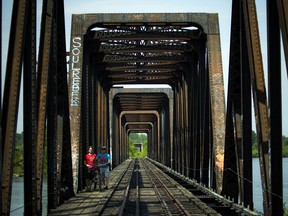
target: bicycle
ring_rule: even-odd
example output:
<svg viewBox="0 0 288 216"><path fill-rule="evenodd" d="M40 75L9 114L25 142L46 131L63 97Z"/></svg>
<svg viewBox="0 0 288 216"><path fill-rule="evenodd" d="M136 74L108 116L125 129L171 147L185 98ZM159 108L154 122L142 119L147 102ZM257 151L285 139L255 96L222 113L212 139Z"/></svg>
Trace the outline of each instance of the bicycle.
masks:
<svg viewBox="0 0 288 216"><path fill-rule="evenodd" d="M101 192L104 190L103 186L101 185L105 185L104 182L105 184L104 180L105 182L105 175L103 172L102 175L101 175L99 166L96 166L95 173L94 178L93 176L94 187L94 191L96 191L97 187L97 183L99 186L99 188Z"/></svg>

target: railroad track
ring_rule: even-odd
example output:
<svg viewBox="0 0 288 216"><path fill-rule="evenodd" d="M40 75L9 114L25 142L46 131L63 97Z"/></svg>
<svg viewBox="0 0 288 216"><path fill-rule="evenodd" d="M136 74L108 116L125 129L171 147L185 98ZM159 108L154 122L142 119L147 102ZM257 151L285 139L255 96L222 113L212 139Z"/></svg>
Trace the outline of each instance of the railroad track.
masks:
<svg viewBox="0 0 288 216"><path fill-rule="evenodd" d="M101 191L99 190L91 192L82 192L78 194L66 203L53 210L49 215L111 215L131 215L135 216L158 215L187 215L200 216L207 215L214 216L218 215L237 216L244 216L246 215L253 216L258 214L225 198L190 179L175 172L161 164L149 159L129 159L115 168L112 172L108 190Z"/></svg>
<svg viewBox="0 0 288 216"><path fill-rule="evenodd" d="M100 213L103 215L169 215L220 215L214 210L202 202L181 186L149 161L143 159L139 160L135 159L130 165L116 187L113 190L110 197Z"/></svg>

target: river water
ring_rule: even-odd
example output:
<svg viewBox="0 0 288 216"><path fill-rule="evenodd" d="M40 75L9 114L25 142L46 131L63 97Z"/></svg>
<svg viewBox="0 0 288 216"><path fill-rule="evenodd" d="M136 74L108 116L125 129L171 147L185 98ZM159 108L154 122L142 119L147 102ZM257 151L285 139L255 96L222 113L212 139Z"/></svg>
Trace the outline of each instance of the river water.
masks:
<svg viewBox="0 0 288 216"><path fill-rule="evenodd" d="M24 202L23 183L23 179L24 178L20 177L14 179L12 189L11 213L9 214L12 216L22 216L24 210L23 206ZM263 212L262 201L263 203L262 193L261 180L260 176L259 159L257 158L253 158L253 194L254 206L255 210L260 211L258 212ZM284 197L283 198L287 206L288 200L288 168L287 170L288 164L288 158L284 158L283 161L283 193ZM43 188L43 215L47 215L47 183L48 182L44 181Z"/></svg>

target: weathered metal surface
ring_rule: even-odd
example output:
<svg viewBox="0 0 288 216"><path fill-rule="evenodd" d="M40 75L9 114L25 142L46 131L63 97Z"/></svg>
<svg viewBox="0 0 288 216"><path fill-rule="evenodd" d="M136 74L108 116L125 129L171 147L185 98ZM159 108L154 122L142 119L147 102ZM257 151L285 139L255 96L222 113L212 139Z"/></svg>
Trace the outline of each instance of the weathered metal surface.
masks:
<svg viewBox="0 0 288 216"><path fill-rule="evenodd" d="M244 115L243 108L250 109L251 105L247 104L252 98L246 93L251 91L251 85L244 87L243 83L250 81L248 66L248 57L246 46L246 37L244 29L244 24L241 19L242 9L240 2L234 0L232 7L232 14L233 12L231 27L230 57L229 68L228 97L227 103L226 126L225 151L225 168L223 180L223 194L233 197L236 202L243 202L243 196L244 192L243 187L246 183L243 179L234 174L237 173L244 178L251 179L244 176L243 167L246 163L246 161L243 154L247 154L248 150L245 153L244 145L250 145L251 149L251 141L246 140L244 144L244 136L248 135L251 131L251 121L249 130L249 124L244 124L245 119L250 115L251 117L251 110ZM246 127L248 130L243 134ZM250 193L248 189L246 193Z"/></svg>
<svg viewBox="0 0 288 216"><path fill-rule="evenodd" d="M270 167L271 189L271 208L270 215L283 215L283 182L282 139L282 107L281 72L281 40L280 31L279 20L276 1L268 0L267 3L267 21L268 63L268 90L270 122L270 129L269 133L270 137Z"/></svg>
<svg viewBox="0 0 288 216"><path fill-rule="evenodd" d="M218 14L209 14L209 26L207 38L208 57L209 67L210 87L212 119L213 146L215 161L216 185L218 193L222 191L222 184L224 161L224 149L225 127L225 100L222 67L220 37L218 19Z"/></svg>
<svg viewBox="0 0 288 216"><path fill-rule="evenodd" d="M53 0L47 0L43 2L42 21L40 40L40 50L42 51L39 56L38 73L38 107L37 142L37 155L40 156L37 160L37 194L36 198L37 206L37 214L41 214L42 210L42 194L43 172L43 157L42 157L44 150L45 137L46 113L47 97L48 77L49 65L50 51L52 31L53 4Z"/></svg>
<svg viewBox="0 0 288 216"><path fill-rule="evenodd" d="M217 14L124 14L97 14L73 15L72 32L77 31L77 37L87 33L87 39L97 41L99 47L88 52L94 52L98 56L95 60L96 85L95 90L97 99L97 130L97 145L101 145L107 141L107 117L106 89L111 87L115 84L140 83L163 83L170 84L172 88L178 85L175 100L176 109L174 117L178 119L176 123L176 140L170 139L177 144L174 149L179 168L183 174L187 172L184 164L188 165L191 158L187 150L190 149L189 139L188 114L188 94L188 88L191 84L182 73L186 70L185 64L192 59L187 58L187 53L198 52L198 39L207 40L204 34L208 34L208 56L211 88L210 92L212 96L213 122L217 122L213 129L214 145L218 160L216 164L223 167L223 161L219 162L224 153L223 149L224 131L224 92L222 72L220 41ZM127 99L122 98L117 106L123 110L152 109L156 108L160 111L163 105L157 108L159 101L148 99L142 103L136 99L134 103ZM125 145L120 144L126 140L122 123L120 118L119 126L120 158L125 157ZM160 133L153 133L152 137L157 140L158 144L153 146L154 158L162 159L161 154ZM198 119L195 125L195 144L201 139L197 131L200 126L198 114L193 115ZM71 129L79 141L79 130L80 120ZM197 144L198 148L194 153L199 154L201 146ZM219 179L221 185L221 171L217 170ZM80 118L81 109L78 105L78 113ZM73 155L79 157L76 150ZM196 166L200 166L199 158ZM195 71L185 71L190 74ZM155 127L161 127L158 122ZM192 31L187 27L194 27ZM200 104L195 111L199 111ZM178 48L184 46L182 51ZM196 100L201 100L199 95Z"/></svg>
<svg viewBox="0 0 288 216"><path fill-rule="evenodd" d="M170 104L170 107L166 107L171 114L173 114L173 93L172 89L166 88L161 89L157 88L134 89L116 88L110 89L109 104L115 104L112 111L117 113L123 111L135 111L135 113L128 113L123 116L123 121L128 122L124 124L124 129L127 131L138 130L139 133L141 129L142 130L149 130L144 132L151 133L152 131L153 125L147 124L143 124L140 122L152 122L156 121L155 115L151 113L141 113L146 110L151 110L160 111L165 108L165 104ZM117 141L118 128L113 128L111 132L110 143L113 144L113 148L118 148L117 143L118 145L119 141ZM172 134L173 122L172 116L169 120L170 128L166 128L166 132L168 132L171 140L168 142L172 144L173 132ZM171 146L165 146L165 150L171 148ZM137 121L138 125L131 123ZM135 110L141 111L140 113ZM171 159L169 158L169 164ZM117 159L114 160L117 161Z"/></svg>
<svg viewBox="0 0 288 216"><path fill-rule="evenodd" d="M105 23L108 25L115 24L113 25L118 25L122 23L133 23L134 26L140 26L146 23L151 23L151 25L165 25L166 23L170 23L175 26L184 25L195 23L203 28L204 32L208 32L208 22L206 13L149 13L145 13L137 14L127 13L123 14L117 13L111 14L107 13L105 14L85 14L85 16L81 15L77 15L82 21L84 25L84 29L82 30L86 30L89 28L93 28L94 23Z"/></svg>
<svg viewBox="0 0 288 216"><path fill-rule="evenodd" d="M247 46L249 55L249 60L251 79L252 88L253 92L254 104L254 109L256 120L256 126L258 138L260 167L261 176L262 182L264 209L264 213L268 214L270 207L270 197L269 193L270 189L269 178L269 158L268 151L269 147L268 116L267 100L266 93L263 68L259 34L258 25L255 2L253 1L243 1L243 10L247 42Z"/></svg>
<svg viewBox="0 0 288 216"><path fill-rule="evenodd" d="M37 192L36 194L37 189L36 185L37 173L37 145L36 140L37 136L37 95L36 58L37 53L36 48L36 40L37 36L36 31L36 0L29 0L28 3L28 11L26 32L25 43L25 48L23 75L23 91L24 113L25 113L23 121L24 131L23 130L24 142L24 209L24 216L36 215L37 210L37 206L35 201Z"/></svg>
<svg viewBox="0 0 288 216"><path fill-rule="evenodd" d="M74 16L72 16L72 24L73 22L71 33L70 63L69 68L69 81L68 85L69 99L69 116L70 120L71 140L71 152L72 162L73 184L73 188L75 194L78 190L78 181L79 159L80 132L81 108L81 92L82 84L81 86L82 79L81 81L83 70L82 66L83 62L83 51L84 35L82 29L82 23Z"/></svg>
<svg viewBox="0 0 288 216"><path fill-rule="evenodd" d="M1 199L2 211L2 215L9 215L10 210L11 192L12 187L13 167L14 154L15 142L15 136L17 124L18 109L20 86L21 75L22 65L22 52L24 45L24 31L27 2L24 0L19 0L14 3L12 15L12 22L10 32L10 37L6 72L6 76L4 94L3 100L2 121L3 136L2 139L3 151L1 156L2 164L2 171L1 176L2 180L1 185L2 195Z"/></svg>
<svg viewBox="0 0 288 216"><path fill-rule="evenodd" d="M286 66L287 76L288 74L288 2L285 0L277 0L278 11L280 26L282 34L282 38L284 49L285 56L286 62Z"/></svg>

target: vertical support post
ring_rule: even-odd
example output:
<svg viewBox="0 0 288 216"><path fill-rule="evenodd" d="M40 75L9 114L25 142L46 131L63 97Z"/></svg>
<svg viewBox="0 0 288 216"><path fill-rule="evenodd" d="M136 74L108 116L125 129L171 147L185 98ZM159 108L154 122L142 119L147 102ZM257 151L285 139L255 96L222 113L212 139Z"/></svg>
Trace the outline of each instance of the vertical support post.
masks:
<svg viewBox="0 0 288 216"><path fill-rule="evenodd" d="M283 190L282 147L282 119L281 84L281 63L280 40L280 29L277 10L277 5L276 1L271 0L267 0L267 25L268 47L268 91L269 97L270 119L270 137L271 159L271 215L283 215Z"/></svg>
<svg viewBox="0 0 288 216"><path fill-rule="evenodd" d="M69 80L69 84L68 88L69 94L69 112L71 136L71 145L72 163L73 189L74 193L77 193L78 189L79 159L80 139L81 110L82 78L83 50L84 38L82 34L82 23L80 18L76 15L72 15L72 20L71 43L70 47L71 53L70 52Z"/></svg>
<svg viewBox="0 0 288 216"><path fill-rule="evenodd" d="M8 53L7 62L5 84L1 124L2 130L2 145L3 145L1 158L2 162L2 168L1 179L2 177L1 188L2 195L0 198L2 207L1 211L2 215L8 215L10 210L13 170L13 166L15 143L15 137L17 124L18 110L20 88L24 43L24 39L25 17L27 13L26 9L27 3L25 0L17 0L19 1L14 1L12 15Z"/></svg>
<svg viewBox="0 0 288 216"><path fill-rule="evenodd" d="M3 150L2 139L2 22L0 22L0 51L1 49L0 56L0 157L1 155L0 164L0 173L2 173L2 161L3 155L2 148ZM2 200L2 177L0 177L0 197ZM0 16L0 20L2 20L2 0L0 0L0 9L1 13ZM2 203L0 206L0 211L2 214Z"/></svg>
<svg viewBox="0 0 288 216"><path fill-rule="evenodd" d="M50 51L52 28L53 6L53 0L45 0L43 3L42 20L40 40L38 74L38 93L37 97L38 109L37 115L38 113L37 138L37 155L43 155L45 141L46 115L47 96L48 80L49 61L50 55ZM39 157L37 160L37 205L37 214L42 214L42 194L43 172L43 157Z"/></svg>
<svg viewBox="0 0 288 216"><path fill-rule="evenodd" d="M241 130L242 136L241 145L243 149L241 154L243 158L243 178L241 186L243 197L244 206L253 209L253 193L252 180L253 182L252 173L253 168L252 165L252 131L251 118L252 120L251 113L251 84L249 66L249 60L247 54L247 44L244 26L244 22L241 26L240 40L241 46L240 60L241 62L240 68L241 78L241 100L242 126ZM240 22L244 21L241 18ZM242 14L241 13L241 17L243 19Z"/></svg>
<svg viewBox="0 0 288 216"><path fill-rule="evenodd" d="M169 131L170 137L169 136L170 140L170 151L169 149L170 155L170 168L174 169L176 167L173 167L173 160L174 156L173 145L174 136L173 132L174 128L173 121L173 117L175 114L173 107L174 107L173 104L173 95L171 95L173 94L169 95L169 121L170 129L169 127L170 133ZM148 144L150 143L147 143L148 147L149 146ZM148 138L147 136L147 140L149 140ZM149 132L148 134L150 134Z"/></svg>
<svg viewBox="0 0 288 216"><path fill-rule="evenodd" d="M36 165L37 159L36 146L37 116L36 103L37 105L36 98L37 93L36 90L36 7L36 0L30 0L28 4L29 10L28 12L25 42L24 69L23 86L24 94L23 92L24 100L24 129L24 216L36 215L37 209L35 199L36 201Z"/></svg>
<svg viewBox="0 0 288 216"><path fill-rule="evenodd" d="M255 0L242 0L243 13L245 28L249 61L251 82L252 87L253 91L254 107L256 119L256 124L258 139L259 154L260 166L261 177L262 183L264 214L269 214L270 210L270 204L271 204L269 192L270 191L269 176L269 135L268 128L269 130L268 119L268 113L266 93L264 78L261 49L260 42L256 9Z"/></svg>
<svg viewBox="0 0 288 216"><path fill-rule="evenodd" d="M209 75L211 104L212 127L213 141L213 148L215 163L216 191L221 192L222 190L223 173L224 161L224 149L225 127L225 104L224 87L223 80L222 63L221 54L220 37L218 19L218 14L210 14L208 20L209 26L207 42L208 46Z"/></svg>
<svg viewBox="0 0 288 216"><path fill-rule="evenodd" d="M277 4L278 11L277 13L279 17L279 24L281 28L282 38L284 50L286 63L286 68L287 74L288 76L288 2L285 0L276 0ZM276 10L275 13L276 15Z"/></svg>

